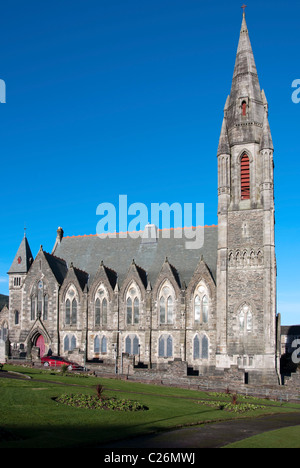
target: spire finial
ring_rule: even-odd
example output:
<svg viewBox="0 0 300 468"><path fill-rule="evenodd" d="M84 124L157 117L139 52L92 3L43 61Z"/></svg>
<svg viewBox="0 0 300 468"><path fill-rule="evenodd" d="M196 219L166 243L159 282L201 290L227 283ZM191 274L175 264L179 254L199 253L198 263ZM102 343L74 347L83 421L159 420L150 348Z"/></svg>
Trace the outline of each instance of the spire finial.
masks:
<svg viewBox="0 0 300 468"><path fill-rule="evenodd" d="M243 4L241 8L243 9L243 16L245 16L245 10L247 7L247 5Z"/></svg>

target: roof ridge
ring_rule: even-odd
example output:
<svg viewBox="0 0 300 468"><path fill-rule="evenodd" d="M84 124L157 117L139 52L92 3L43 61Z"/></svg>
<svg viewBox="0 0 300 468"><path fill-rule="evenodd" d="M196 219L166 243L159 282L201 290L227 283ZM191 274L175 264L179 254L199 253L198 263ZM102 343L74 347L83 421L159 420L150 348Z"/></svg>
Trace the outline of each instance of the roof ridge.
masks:
<svg viewBox="0 0 300 468"><path fill-rule="evenodd" d="M143 234L144 230L140 230L138 231L126 231L112 232L100 234L87 234L68 236L64 236L63 240L64 239L79 238L86 237L100 237L102 236L124 234L124 233L128 234L133 233L137 233L139 232ZM198 226L188 226L172 228L158 228L157 230L161 232L164 231L168 230L172 231L179 229L190 229L205 228L218 227L218 225L214 224L210 225Z"/></svg>

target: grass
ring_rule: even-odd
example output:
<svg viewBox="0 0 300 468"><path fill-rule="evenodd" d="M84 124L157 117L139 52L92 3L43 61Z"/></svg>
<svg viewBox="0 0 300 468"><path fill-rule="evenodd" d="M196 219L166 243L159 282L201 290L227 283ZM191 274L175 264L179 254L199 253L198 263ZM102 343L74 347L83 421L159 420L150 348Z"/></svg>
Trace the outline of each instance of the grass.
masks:
<svg viewBox="0 0 300 468"><path fill-rule="evenodd" d="M165 387L115 380L63 375L49 371L27 368L14 368L6 365L4 370L14 370L32 377L26 380L0 379L0 448L51 448L99 446L108 442L156 432L169 430L180 427L235 418L245 417L244 414L232 413L207 405L213 400L228 402L230 396L183 389ZM148 407L149 411L123 412L77 408L58 403L55 399L62 394L76 394L96 395L99 383L105 386L104 395L110 398L133 400ZM251 417L278 412L296 411L288 403L282 404L249 398L246 403L265 406L250 412Z"/></svg>
<svg viewBox="0 0 300 468"><path fill-rule="evenodd" d="M264 449L273 448L300 448L300 426L294 426L290 427L266 432L262 434L248 438L239 442L234 443L226 446L226 448L266 448Z"/></svg>

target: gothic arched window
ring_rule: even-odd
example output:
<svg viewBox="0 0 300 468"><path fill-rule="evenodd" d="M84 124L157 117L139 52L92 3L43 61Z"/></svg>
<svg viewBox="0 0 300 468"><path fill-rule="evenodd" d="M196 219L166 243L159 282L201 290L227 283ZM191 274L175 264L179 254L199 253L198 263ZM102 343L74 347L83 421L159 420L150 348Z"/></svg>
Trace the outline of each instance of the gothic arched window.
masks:
<svg viewBox="0 0 300 468"><path fill-rule="evenodd" d="M138 288L134 285L129 288L127 295L126 306L127 312L126 317L126 321L127 325L135 325L139 324L140 314L140 294Z"/></svg>
<svg viewBox="0 0 300 468"><path fill-rule="evenodd" d="M76 325L77 323L78 307L79 301L79 297L76 288L72 284L68 290L66 295L65 302L65 324L68 325Z"/></svg>
<svg viewBox="0 0 300 468"><path fill-rule="evenodd" d="M107 304L107 300L105 297L102 302L102 321L103 325L107 325L107 308L108 310Z"/></svg>
<svg viewBox="0 0 300 468"><path fill-rule="evenodd" d="M77 322L77 300L74 298L72 302L72 324L76 324Z"/></svg>
<svg viewBox="0 0 300 468"><path fill-rule="evenodd" d="M15 310L14 317L14 324L17 325L19 324L19 311L17 310Z"/></svg>
<svg viewBox="0 0 300 468"><path fill-rule="evenodd" d="M71 314L70 312L71 308L71 304L69 299L67 299L66 303L65 320L66 324L70 324L70 318Z"/></svg>
<svg viewBox="0 0 300 468"><path fill-rule="evenodd" d="M208 301L208 297L205 295L202 300L202 319L203 323L207 323L208 321L208 307L209 309Z"/></svg>
<svg viewBox="0 0 300 468"><path fill-rule="evenodd" d="M159 339L159 357L168 358L172 357L173 355L173 339L171 335L161 335Z"/></svg>
<svg viewBox="0 0 300 468"><path fill-rule="evenodd" d="M250 199L250 161L248 155L244 153L241 159L241 199L244 200Z"/></svg>
<svg viewBox="0 0 300 468"><path fill-rule="evenodd" d="M209 355L209 341L206 335L204 335L204 334L200 336L198 334L194 337L193 344L193 348L194 352L193 354L194 360L199 359L208 359Z"/></svg>
<svg viewBox="0 0 300 468"><path fill-rule="evenodd" d="M101 309L101 305L100 300L98 297L95 303L95 325L100 325Z"/></svg>
<svg viewBox="0 0 300 468"><path fill-rule="evenodd" d="M101 342L101 352L102 354L106 354L107 352L107 338L104 336L103 335Z"/></svg>
<svg viewBox="0 0 300 468"><path fill-rule="evenodd" d="M97 335L94 340L94 352L96 353L100 353L100 339L98 335Z"/></svg>
<svg viewBox="0 0 300 468"><path fill-rule="evenodd" d="M248 332L249 334L252 330L253 326L253 318L250 306L246 304L244 304L241 308L239 314L239 325L240 333L244 334Z"/></svg>
<svg viewBox="0 0 300 468"><path fill-rule="evenodd" d="M174 322L174 303L175 295L174 291L172 287L168 285L166 285L161 289L159 303L159 308L160 324L173 324Z"/></svg>
<svg viewBox="0 0 300 468"><path fill-rule="evenodd" d="M204 323L208 323L209 317L209 303L208 292L206 287L204 284L200 283L198 287L197 287L195 291L194 302L194 323L197 324Z"/></svg>
<svg viewBox="0 0 300 468"><path fill-rule="evenodd" d="M243 101L242 104L242 115L245 116L247 115L247 105L246 101Z"/></svg>
<svg viewBox="0 0 300 468"><path fill-rule="evenodd" d="M71 351L73 351L76 347L76 339L75 335L72 335L71 340Z"/></svg>
<svg viewBox="0 0 300 468"><path fill-rule="evenodd" d="M97 326L102 325L106 326L108 321L108 297L109 299L108 293L106 289L102 284L98 290L97 290L95 298L95 325Z"/></svg>
<svg viewBox="0 0 300 468"><path fill-rule="evenodd" d="M64 339L64 351L69 351L70 347L70 344L69 337L67 334Z"/></svg>
<svg viewBox="0 0 300 468"><path fill-rule="evenodd" d="M139 353L139 340L137 336L135 335L129 335L126 337L125 344L125 352L129 354L130 355L138 355Z"/></svg>

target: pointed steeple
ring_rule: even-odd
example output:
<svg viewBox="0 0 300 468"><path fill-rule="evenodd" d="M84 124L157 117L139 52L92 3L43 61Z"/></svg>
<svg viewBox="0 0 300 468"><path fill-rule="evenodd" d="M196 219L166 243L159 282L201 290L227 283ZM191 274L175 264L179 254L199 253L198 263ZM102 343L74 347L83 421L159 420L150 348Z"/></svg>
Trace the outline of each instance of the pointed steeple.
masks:
<svg viewBox="0 0 300 468"><path fill-rule="evenodd" d="M15 257L13 262L8 273L9 274L26 274L28 271L33 261L33 257L28 241L25 233Z"/></svg>
<svg viewBox="0 0 300 468"><path fill-rule="evenodd" d="M219 144L218 148L217 155L218 156L222 154L230 155L230 147L228 137L227 127L226 118L224 117L222 125L220 138L219 140Z"/></svg>
<svg viewBox="0 0 300 468"><path fill-rule="evenodd" d="M260 150L267 149L274 150L270 127L268 118L268 114L266 110L263 125L262 137L261 139Z"/></svg>
<svg viewBox="0 0 300 468"><path fill-rule="evenodd" d="M245 16L245 12L243 12L243 16L236 58L232 83L230 95L226 113L229 140L231 145L254 142L260 142L261 136L261 132L264 116L264 108L261 91L254 57Z"/></svg>

